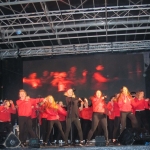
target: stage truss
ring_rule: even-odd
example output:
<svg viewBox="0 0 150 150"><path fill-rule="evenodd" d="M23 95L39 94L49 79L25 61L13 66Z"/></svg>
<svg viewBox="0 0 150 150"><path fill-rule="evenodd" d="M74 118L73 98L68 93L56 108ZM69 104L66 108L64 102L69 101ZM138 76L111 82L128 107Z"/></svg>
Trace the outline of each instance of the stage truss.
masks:
<svg viewBox="0 0 150 150"><path fill-rule="evenodd" d="M76 2L72 0L29 0L31 1L20 0L12 1L0 0L0 52L1 58L11 58L19 56L23 57L42 56L54 55L73 54L91 53L100 52L110 52L139 51L143 50L149 51L150 47L150 5L148 0L124 0L124 2L121 0L102 0L101 2L98 0L76 0Z"/></svg>

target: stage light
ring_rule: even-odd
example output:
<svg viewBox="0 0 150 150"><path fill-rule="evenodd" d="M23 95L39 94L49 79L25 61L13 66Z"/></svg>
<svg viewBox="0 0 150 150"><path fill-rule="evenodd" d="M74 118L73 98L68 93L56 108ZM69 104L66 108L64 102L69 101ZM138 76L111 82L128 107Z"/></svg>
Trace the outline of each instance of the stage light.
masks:
<svg viewBox="0 0 150 150"><path fill-rule="evenodd" d="M17 30L16 33L18 35L20 35L22 33L21 30Z"/></svg>

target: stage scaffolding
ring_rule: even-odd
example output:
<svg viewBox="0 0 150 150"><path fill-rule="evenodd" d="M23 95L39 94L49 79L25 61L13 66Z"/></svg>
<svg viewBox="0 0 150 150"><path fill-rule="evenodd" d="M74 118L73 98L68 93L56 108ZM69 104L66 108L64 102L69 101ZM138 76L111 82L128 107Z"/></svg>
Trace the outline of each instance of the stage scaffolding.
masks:
<svg viewBox="0 0 150 150"><path fill-rule="evenodd" d="M76 0L76 3L71 0L32 0L28 1L22 0L10 1L0 0L0 52L1 58L9 58L16 57L18 54L23 57L42 56L54 55L73 54L91 53L100 52L118 52L144 50L149 50L150 36L150 5L148 0L125 0L123 3L122 0L110 1L112 0L104 0L100 2L96 0Z"/></svg>

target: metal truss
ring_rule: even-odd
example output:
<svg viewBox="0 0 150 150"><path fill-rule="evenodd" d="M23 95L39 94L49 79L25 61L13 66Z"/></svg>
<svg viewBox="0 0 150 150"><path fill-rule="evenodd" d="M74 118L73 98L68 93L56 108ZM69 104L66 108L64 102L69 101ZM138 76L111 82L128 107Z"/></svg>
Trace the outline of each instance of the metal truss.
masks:
<svg viewBox="0 0 150 150"><path fill-rule="evenodd" d="M18 51L18 48L21 51L22 57L33 56L70 54L75 53L74 46L77 50L77 54L86 52L85 53L114 51L119 51L119 49L123 51L134 50L148 49L147 45L150 39L150 5L148 1L143 3L144 0L124 0L127 1L124 5L118 5L118 3L113 5L109 5L110 0L105 0L101 7L96 7L98 1L94 0L90 0L93 7L88 7L89 1L87 0L76 0L81 3L77 6L73 5L70 0L33 0L27 1L23 0L9 1L0 0L0 13L3 15L0 15L0 29L1 37L0 43L1 53L1 57L14 57ZM52 9L49 7L53 4L57 5L57 9ZM126 46L124 48L123 43L131 43L130 47ZM118 49L114 47L118 40ZM104 42L106 43L106 47L101 47L100 44L105 45ZM95 44L96 49L90 48ZM63 9L62 5L67 7L67 9ZM121 42L120 37L124 37ZM137 46L140 42L140 47L138 48ZM89 48L85 48L88 44ZM105 39L102 42L101 38ZM82 47L85 49L82 52ZM92 38L94 41L90 42ZM117 0L118 2L122 0ZM86 4L86 8L84 7ZM17 32L21 32L18 34Z"/></svg>
<svg viewBox="0 0 150 150"><path fill-rule="evenodd" d="M70 45L60 46L49 47L45 47L25 48L19 49L19 57L24 57L43 56L50 56L58 55L77 54L85 54L101 52L101 53L105 53L112 52L110 53L117 52L128 52L133 51L131 52L136 52L140 50L149 50L150 48L150 40L148 41L139 41L121 42L103 43L98 43L94 44L90 43L91 44ZM17 58L18 56L18 52L15 50L17 49L4 49L6 50L1 50L0 56L1 54L1 59L6 58Z"/></svg>

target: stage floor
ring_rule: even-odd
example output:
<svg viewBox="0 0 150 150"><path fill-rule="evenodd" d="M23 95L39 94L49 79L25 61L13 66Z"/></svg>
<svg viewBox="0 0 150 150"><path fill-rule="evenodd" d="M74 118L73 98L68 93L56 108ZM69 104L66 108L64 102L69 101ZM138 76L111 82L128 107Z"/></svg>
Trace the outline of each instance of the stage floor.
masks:
<svg viewBox="0 0 150 150"><path fill-rule="evenodd" d="M38 149L41 150L39 149L50 150L57 149L57 150L61 149L59 150L80 150L78 149L87 150L150 150L150 144L149 146L141 145L132 145L128 146L123 145L119 146L101 146L103 147L99 146L101 147L97 146L70 146L66 147L58 146L41 146L40 148L36 148L33 149ZM13 148L13 150L28 149L32 149L34 148L29 147L16 147L18 148ZM5 149L9 149L11 148L7 148Z"/></svg>

